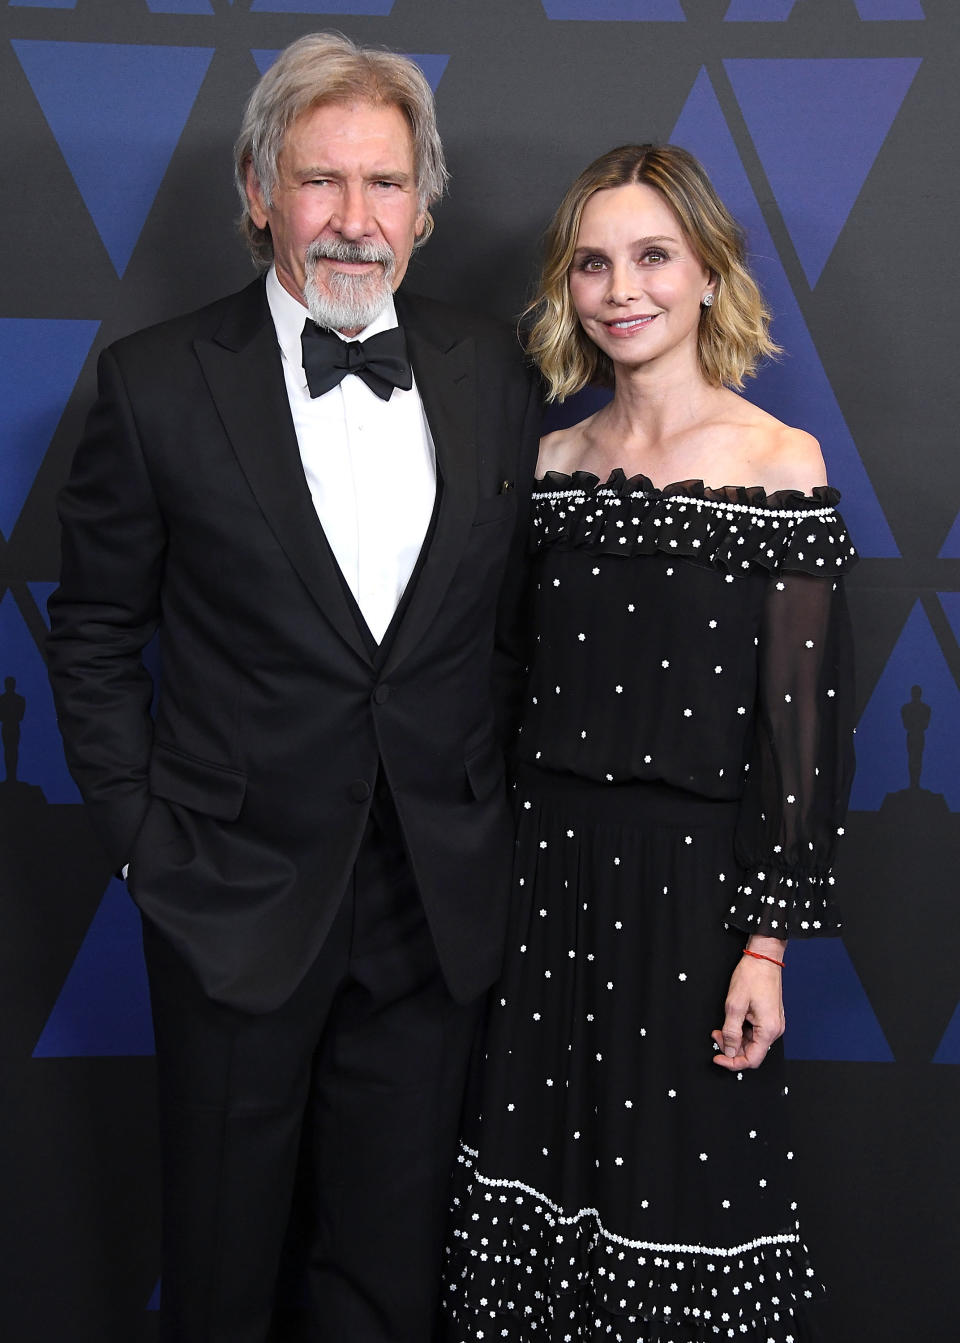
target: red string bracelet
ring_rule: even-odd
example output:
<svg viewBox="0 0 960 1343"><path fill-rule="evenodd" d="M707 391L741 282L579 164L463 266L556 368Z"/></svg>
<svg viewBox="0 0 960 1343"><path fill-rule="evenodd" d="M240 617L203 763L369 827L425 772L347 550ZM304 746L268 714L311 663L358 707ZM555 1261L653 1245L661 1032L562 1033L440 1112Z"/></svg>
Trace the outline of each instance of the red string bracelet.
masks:
<svg viewBox="0 0 960 1343"><path fill-rule="evenodd" d="M743 955L749 956L753 958L767 961L776 965L782 969L785 968L785 962L769 956L744 948Z"/></svg>

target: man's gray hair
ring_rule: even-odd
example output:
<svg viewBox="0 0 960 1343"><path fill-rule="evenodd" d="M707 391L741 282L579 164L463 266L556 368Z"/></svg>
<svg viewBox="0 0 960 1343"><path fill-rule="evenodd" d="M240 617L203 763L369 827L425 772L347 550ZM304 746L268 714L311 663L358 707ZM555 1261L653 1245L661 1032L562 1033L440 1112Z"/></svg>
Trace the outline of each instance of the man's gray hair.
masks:
<svg viewBox="0 0 960 1343"><path fill-rule="evenodd" d="M417 246L426 241L434 226L428 207L442 196L449 178L436 122L433 96L430 86L416 63L404 56L378 48L362 48L340 33L317 33L304 36L287 47L257 83L247 103L234 153L235 182L242 204L240 229L257 267L266 268L273 261L273 246L269 228L259 229L251 218L246 192L247 168L251 164L266 205L270 207L278 179L278 161L288 128L301 114L321 104L363 102L397 107L406 117L413 135L416 183L420 207L427 220Z"/></svg>

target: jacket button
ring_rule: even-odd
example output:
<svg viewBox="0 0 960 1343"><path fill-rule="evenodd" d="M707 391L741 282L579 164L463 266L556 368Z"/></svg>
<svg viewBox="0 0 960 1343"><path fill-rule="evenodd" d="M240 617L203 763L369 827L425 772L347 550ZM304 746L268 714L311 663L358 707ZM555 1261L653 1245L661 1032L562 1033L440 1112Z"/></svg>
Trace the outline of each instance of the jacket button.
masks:
<svg viewBox="0 0 960 1343"><path fill-rule="evenodd" d="M389 699L390 693L390 687L386 684L380 684L375 689L373 693L373 699L375 704L380 705L384 704Z"/></svg>
<svg viewBox="0 0 960 1343"><path fill-rule="evenodd" d="M363 802L369 799L371 795L371 789L369 784L364 780L355 780L349 785L348 792L352 801L359 803Z"/></svg>

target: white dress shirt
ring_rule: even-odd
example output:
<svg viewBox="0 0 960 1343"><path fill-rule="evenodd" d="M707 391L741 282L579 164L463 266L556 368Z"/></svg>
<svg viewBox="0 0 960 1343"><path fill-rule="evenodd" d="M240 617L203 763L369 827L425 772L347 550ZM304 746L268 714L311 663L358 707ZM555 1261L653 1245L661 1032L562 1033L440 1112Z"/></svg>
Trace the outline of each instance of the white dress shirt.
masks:
<svg viewBox="0 0 960 1343"><path fill-rule="evenodd" d="M272 266L266 278L267 297L283 359L284 376L303 467L317 514L337 562L377 643L381 642L415 566L430 523L436 495L436 452L415 380L410 390L394 389L388 402L378 397L358 376L349 373L337 387L314 399L310 397L302 362L301 336L308 309L284 290ZM363 339L398 325L392 297L378 317L354 339Z"/></svg>

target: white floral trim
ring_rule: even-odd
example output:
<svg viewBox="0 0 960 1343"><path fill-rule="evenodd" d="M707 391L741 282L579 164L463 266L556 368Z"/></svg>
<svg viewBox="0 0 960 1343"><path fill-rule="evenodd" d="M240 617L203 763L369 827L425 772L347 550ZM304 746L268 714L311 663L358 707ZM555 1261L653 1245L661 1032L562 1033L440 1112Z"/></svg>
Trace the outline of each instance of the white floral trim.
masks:
<svg viewBox="0 0 960 1343"><path fill-rule="evenodd" d="M668 508L682 508L711 509L723 513L735 513L751 515L759 518L812 519L825 520L837 516L836 509L830 505L801 510L769 507L677 495L667 495L638 490L622 495L609 486L602 486L594 490L588 491L581 487L559 490L534 491L531 498L535 501L558 501L567 500L584 504L588 497L603 501L605 505L622 506L633 499L656 500Z"/></svg>
<svg viewBox="0 0 960 1343"><path fill-rule="evenodd" d="M607 1240L626 1248L673 1254L692 1254L731 1258L762 1247L787 1244L800 1245L799 1233L783 1233L758 1237L735 1247L711 1247L702 1245L674 1244L629 1239L609 1230L602 1224L598 1210L594 1208L584 1208L573 1214L568 1214L547 1196L533 1187L519 1180L500 1179L484 1176L473 1163L479 1159L479 1152L460 1142L461 1150L469 1160L473 1178L486 1187L500 1189L514 1189L528 1194L551 1209L555 1216L546 1215L549 1224L574 1225L587 1216L595 1218L598 1232ZM462 1154L458 1159L462 1164L466 1159ZM456 1233L467 1239L467 1232Z"/></svg>

